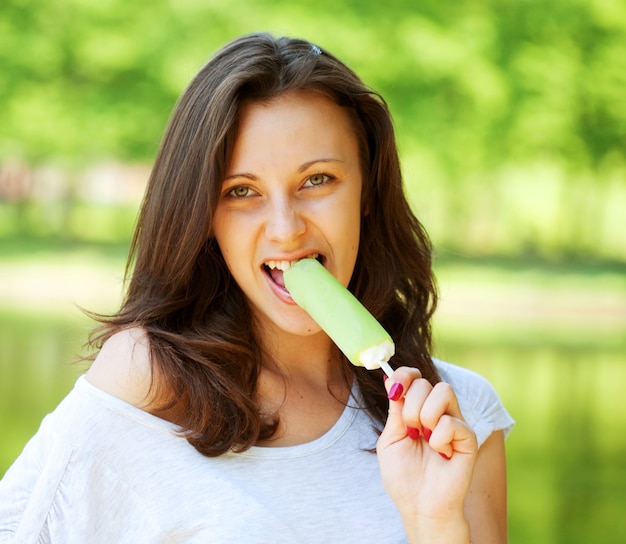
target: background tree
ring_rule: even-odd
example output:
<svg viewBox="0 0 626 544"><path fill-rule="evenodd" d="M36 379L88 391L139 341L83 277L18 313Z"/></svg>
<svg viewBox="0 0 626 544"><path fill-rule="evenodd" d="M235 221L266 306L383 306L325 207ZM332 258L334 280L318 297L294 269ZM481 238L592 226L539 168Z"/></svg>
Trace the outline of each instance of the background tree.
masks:
<svg viewBox="0 0 626 544"><path fill-rule="evenodd" d="M412 201L441 247L472 254L539 254L545 256L589 255L626 260L626 242L622 214L626 204L626 5L618 0L480 0L461 3L353 0L344 1L235 0L228 2L205 0L137 0L131 3L120 0L3 0L0 13L0 164L18 159L35 168L52 163L63 167L70 196L82 182L81 173L88 165L107 160L150 164L176 97L205 60L225 41L244 32L260 30L303 36L338 54L387 98L394 113Z"/></svg>

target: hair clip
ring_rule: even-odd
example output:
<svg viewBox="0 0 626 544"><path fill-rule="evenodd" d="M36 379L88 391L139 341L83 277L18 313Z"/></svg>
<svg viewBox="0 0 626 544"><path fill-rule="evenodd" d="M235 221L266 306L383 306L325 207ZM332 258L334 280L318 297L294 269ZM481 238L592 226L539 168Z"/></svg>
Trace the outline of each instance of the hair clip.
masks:
<svg viewBox="0 0 626 544"><path fill-rule="evenodd" d="M310 44L311 50L312 53L316 55L320 55L322 54L322 50L316 45L314 44Z"/></svg>

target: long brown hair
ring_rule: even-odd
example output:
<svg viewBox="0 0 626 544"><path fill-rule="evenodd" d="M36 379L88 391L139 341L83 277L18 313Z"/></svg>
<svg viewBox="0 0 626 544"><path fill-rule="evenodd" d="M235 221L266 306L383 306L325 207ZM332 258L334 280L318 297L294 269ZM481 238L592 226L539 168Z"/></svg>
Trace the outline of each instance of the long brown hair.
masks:
<svg viewBox="0 0 626 544"><path fill-rule="evenodd" d="M305 89L324 93L349 112L358 134L363 181L363 216L359 254L349 288L379 320L395 340L397 354L392 363L418 367L433 384L440 379L430 357L431 338L430 321L437 299L431 268L431 246L426 233L410 209L403 192L401 172L390 113L384 100L333 55L306 41L259 33L243 36L226 45L201 69L177 102L151 174L132 241L126 270L127 292L120 310L112 316L99 316L100 326L93 335L92 345L98 347L115 332L134 325L144 329L149 339L153 374L153 391L160 411L174 412L190 443L206 456L217 456L231 449L243 450L276 432L276 418L271 414L261 414L255 400L262 351L252 328L252 317L243 293L230 275L211 232L212 220L237 133L240 108L244 102L271 99L289 91ZM366 401L366 410L382 425L386 419L388 401L382 383L382 373L353 367L344 359L345 373L356 378Z"/></svg>

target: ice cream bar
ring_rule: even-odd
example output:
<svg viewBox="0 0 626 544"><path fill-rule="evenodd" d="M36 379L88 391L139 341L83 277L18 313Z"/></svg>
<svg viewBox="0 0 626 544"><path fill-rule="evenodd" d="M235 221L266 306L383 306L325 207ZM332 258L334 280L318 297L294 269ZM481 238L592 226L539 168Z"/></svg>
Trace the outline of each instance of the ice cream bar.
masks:
<svg viewBox="0 0 626 544"><path fill-rule="evenodd" d="M284 279L285 285L294 301L307 312L335 343L352 364L372 370L382 367L386 374L390 377L393 371L387 362L395 352L394 344L390 336L365 307L316 259L308 258L294 263L290 268L284 271Z"/></svg>

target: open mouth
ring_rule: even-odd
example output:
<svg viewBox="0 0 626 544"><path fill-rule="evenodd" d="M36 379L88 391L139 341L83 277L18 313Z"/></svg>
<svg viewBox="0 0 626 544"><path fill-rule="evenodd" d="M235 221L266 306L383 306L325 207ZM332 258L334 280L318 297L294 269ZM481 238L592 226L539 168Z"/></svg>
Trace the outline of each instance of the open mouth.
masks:
<svg viewBox="0 0 626 544"><path fill-rule="evenodd" d="M290 261L285 260L283 261L279 261L271 260L264 263L263 268L265 272L272 280L272 281L283 289L285 289L283 274L284 271L289 269L292 265L302 259L297 259ZM312 254L304 258L312 258L317 260L323 265L323 257L318 254Z"/></svg>

